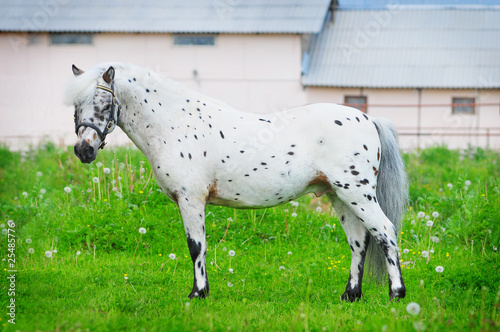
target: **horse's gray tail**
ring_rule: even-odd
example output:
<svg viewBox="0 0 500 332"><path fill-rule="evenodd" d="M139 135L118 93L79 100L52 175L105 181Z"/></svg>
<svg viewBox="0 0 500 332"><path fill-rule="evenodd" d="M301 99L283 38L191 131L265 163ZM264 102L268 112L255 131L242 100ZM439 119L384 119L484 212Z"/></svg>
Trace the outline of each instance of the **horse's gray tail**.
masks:
<svg viewBox="0 0 500 332"><path fill-rule="evenodd" d="M376 192L378 202L388 219L392 222L396 229L396 234L399 235L403 217L407 207L408 199L408 180L405 166L400 153L398 145L398 136L392 124L386 120L380 119L372 119L378 132L381 145L381 153ZM385 260L385 254L372 236L370 240L367 252L368 260L367 270L375 276L379 282L383 281L387 272Z"/></svg>

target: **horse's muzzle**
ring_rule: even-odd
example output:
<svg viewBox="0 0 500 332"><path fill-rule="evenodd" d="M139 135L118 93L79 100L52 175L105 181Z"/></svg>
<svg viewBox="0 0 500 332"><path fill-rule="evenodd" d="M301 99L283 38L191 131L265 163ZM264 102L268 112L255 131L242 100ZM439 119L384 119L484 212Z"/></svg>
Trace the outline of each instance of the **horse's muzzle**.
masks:
<svg viewBox="0 0 500 332"><path fill-rule="evenodd" d="M82 163L90 163L95 160L97 153L97 149L90 145L82 143L77 143L74 147L74 149L75 155L79 158Z"/></svg>

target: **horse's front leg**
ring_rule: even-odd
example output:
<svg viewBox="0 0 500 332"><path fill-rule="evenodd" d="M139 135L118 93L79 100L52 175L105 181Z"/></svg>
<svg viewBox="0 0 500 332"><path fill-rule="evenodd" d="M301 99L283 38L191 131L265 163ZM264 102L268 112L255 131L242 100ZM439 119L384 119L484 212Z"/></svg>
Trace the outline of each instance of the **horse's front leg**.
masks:
<svg viewBox="0 0 500 332"><path fill-rule="evenodd" d="M206 267L206 256L207 246L205 234L205 207L206 203L203 199L191 196L185 196L181 197L178 197L178 204L183 221L190 253L193 264L194 272L194 286L189 296L190 300L196 297L203 298L209 294L209 286Z"/></svg>

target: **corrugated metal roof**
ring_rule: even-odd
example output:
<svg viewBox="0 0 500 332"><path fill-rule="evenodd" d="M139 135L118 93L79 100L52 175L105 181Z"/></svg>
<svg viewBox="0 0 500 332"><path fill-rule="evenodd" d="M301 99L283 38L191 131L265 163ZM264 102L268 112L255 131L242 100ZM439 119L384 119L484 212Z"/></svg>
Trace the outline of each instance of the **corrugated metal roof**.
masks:
<svg viewBox="0 0 500 332"><path fill-rule="evenodd" d="M302 83L307 86L398 88L500 88L500 10L429 9L425 10L404 10L394 6L391 10L340 10L335 13L334 23L329 25L311 40L311 56L310 71L303 76Z"/></svg>
<svg viewBox="0 0 500 332"><path fill-rule="evenodd" d="M318 33L321 29L331 0L254 0L250 1L232 0L119 0L98 1L96 0L72 1L4 0L1 4L0 19L0 31L63 32L107 32L196 33Z"/></svg>

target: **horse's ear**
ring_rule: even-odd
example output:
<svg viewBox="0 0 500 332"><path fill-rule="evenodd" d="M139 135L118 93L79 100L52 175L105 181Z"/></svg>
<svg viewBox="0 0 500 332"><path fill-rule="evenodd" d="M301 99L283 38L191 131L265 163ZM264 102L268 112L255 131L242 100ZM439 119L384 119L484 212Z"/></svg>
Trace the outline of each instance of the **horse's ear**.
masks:
<svg viewBox="0 0 500 332"><path fill-rule="evenodd" d="M111 84L114 79L115 71L113 67L111 65L106 72L102 76L106 83Z"/></svg>
<svg viewBox="0 0 500 332"><path fill-rule="evenodd" d="M78 76L84 73L84 71L80 69L73 64L72 67L73 74L76 76Z"/></svg>

